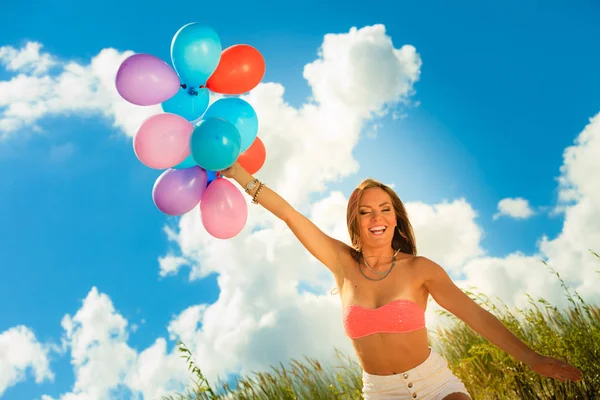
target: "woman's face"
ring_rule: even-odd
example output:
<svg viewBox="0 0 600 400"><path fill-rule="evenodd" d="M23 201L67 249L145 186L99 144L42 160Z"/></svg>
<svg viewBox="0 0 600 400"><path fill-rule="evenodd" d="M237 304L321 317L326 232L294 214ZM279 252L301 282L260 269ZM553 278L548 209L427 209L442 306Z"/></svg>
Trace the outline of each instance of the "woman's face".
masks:
<svg viewBox="0 0 600 400"><path fill-rule="evenodd" d="M362 247L369 246L377 247L387 243L391 244L396 226L396 215L389 195L382 188L371 188L365 190L362 194L358 212L361 243Z"/></svg>

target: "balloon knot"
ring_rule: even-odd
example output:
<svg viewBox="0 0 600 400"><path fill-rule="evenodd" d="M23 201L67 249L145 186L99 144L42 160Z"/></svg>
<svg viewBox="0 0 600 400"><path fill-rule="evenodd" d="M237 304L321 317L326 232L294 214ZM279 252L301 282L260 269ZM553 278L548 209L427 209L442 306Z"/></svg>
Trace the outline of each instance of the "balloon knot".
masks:
<svg viewBox="0 0 600 400"><path fill-rule="evenodd" d="M180 87L184 89L188 88L187 87L187 85L185 84L181 84Z"/></svg>
<svg viewBox="0 0 600 400"><path fill-rule="evenodd" d="M198 91L194 90L196 89L190 88L188 92L189 94L197 96L198 95Z"/></svg>

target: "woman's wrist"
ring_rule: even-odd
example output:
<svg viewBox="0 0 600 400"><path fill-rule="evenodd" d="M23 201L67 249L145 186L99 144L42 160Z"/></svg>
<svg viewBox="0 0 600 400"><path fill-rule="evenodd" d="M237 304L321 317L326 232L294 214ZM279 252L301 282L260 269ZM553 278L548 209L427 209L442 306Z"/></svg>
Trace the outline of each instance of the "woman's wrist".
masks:
<svg viewBox="0 0 600 400"><path fill-rule="evenodd" d="M540 354L533 350L529 350L523 357L523 362L530 367L533 367L542 357Z"/></svg>
<svg viewBox="0 0 600 400"><path fill-rule="evenodd" d="M247 172L237 161L236 163L232 165L231 177L237 182L244 187L249 182L253 179L252 175Z"/></svg>

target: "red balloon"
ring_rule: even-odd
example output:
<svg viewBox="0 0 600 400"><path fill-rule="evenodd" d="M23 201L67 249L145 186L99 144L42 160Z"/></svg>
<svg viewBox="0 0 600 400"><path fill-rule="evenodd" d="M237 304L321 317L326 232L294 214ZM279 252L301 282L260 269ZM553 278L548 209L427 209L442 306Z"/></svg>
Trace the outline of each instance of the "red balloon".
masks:
<svg viewBox="0 0 600 400"><path fill-rule="evenodd" d="M264 144L258 136L252 144L247 150L240 154L237 160L242 167L251 174L254 174L260 170L264 164L266 157L266 150Z"/></svg>
<svg viewBox="0 0 600 400"><path fill-rule="evenodd" d="M258 50L251 46L242 44L238 44L223 50L219 63L217 67L206 83L206 87L214 92L224 94L237 95L245 93L257 86L264 76L266 67L264 58Z"/></svg>

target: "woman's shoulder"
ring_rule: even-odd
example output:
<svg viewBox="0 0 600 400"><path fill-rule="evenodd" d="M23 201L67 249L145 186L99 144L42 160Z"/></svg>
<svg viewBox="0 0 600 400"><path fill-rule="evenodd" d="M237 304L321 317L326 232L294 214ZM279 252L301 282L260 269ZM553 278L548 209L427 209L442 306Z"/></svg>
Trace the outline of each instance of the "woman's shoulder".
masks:
<svg viewBox="0 0 600 400"><path fill-rule="evenodd" d="M429 258L424 256L414 256L411 265L415 272L423 281L427 281L441 275L446 274L445 269L436 262Z"/></svg>

